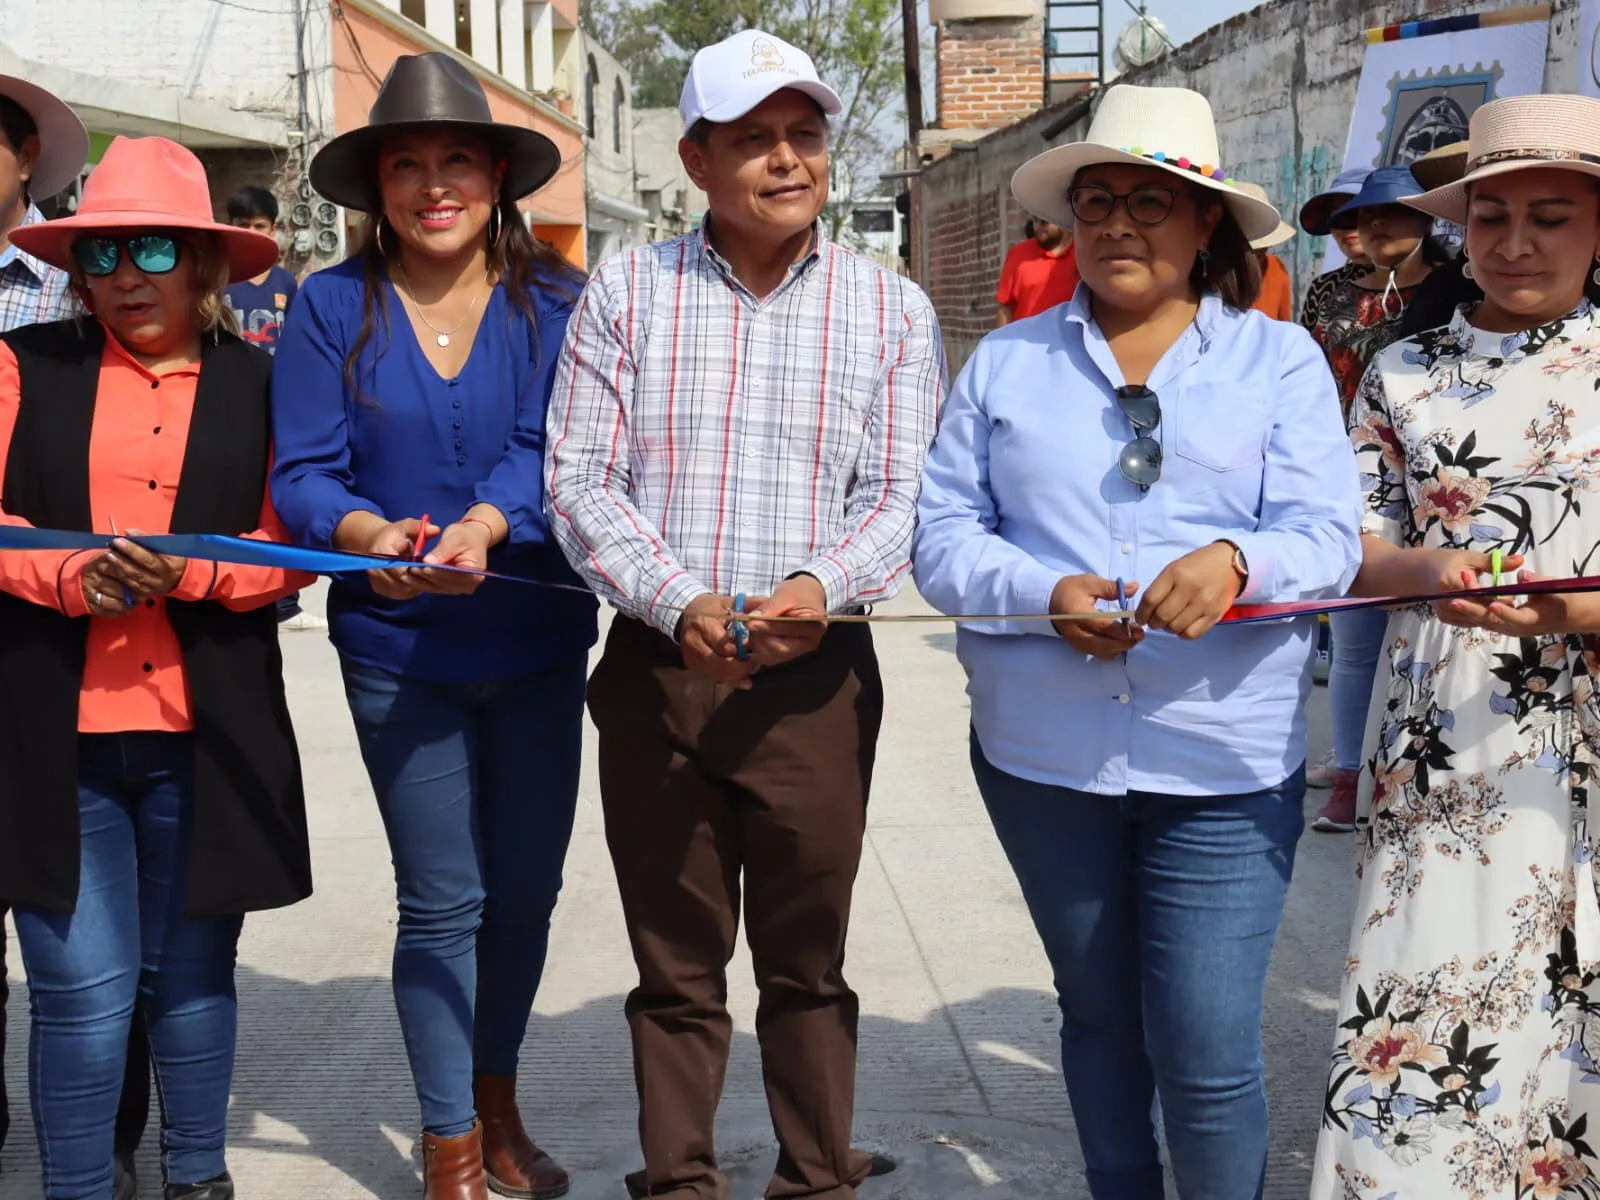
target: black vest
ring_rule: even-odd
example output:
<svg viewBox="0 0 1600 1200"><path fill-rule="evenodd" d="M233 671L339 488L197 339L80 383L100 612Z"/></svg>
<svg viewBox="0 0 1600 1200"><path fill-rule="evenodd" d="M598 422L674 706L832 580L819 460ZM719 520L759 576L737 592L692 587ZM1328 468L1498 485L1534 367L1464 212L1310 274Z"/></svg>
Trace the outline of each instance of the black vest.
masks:
<svg viewBox="0 0 1600 1200"><path fill-rule="evenodd" d="M166 610L182 648L193 710L196 779L186 909L190 916L235 914L291 904L311 894L309 850L299 758L287 707L273 605L241 614L212 601L186 602L168 599ZM78 712L89 622L0 593L0 900L71 912L79 889ZM68 321L18 329L2 336L20 366L21 403L6 463L0 507L39 528L91 531L89 451L105 333L96 323ZM239 534L258 527L271 449L268 391L271 358L233 336L206 340L170 532Z"/></svg>

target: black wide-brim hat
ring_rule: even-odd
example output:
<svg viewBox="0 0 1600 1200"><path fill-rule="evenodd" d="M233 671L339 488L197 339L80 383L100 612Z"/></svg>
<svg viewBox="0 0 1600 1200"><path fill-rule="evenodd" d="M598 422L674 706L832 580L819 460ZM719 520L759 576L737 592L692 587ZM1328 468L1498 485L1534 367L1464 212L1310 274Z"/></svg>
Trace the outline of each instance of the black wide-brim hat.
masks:
<svg viewBox="0 0 1600 1200"><path fill-rule="evenodd" d="M334 138L312 158L310 180L317 192L345 208L374 213L381 208L377 162L381 147L387 139L406 132L459 130L485 139L505 164L501 198L520 199L545 185L561 168L560 151L551 139L531 129L495 121L482 85L465 66L446 53L432 52L395 59L370 110L367 125Z"/></svg>

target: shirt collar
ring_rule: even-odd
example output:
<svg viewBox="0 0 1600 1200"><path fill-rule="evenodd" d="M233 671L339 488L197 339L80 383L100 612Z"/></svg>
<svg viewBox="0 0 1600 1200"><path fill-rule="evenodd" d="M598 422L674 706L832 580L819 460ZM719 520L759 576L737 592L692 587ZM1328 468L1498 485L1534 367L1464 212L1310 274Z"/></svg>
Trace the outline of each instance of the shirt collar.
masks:
<svg viewBox="0 0 1600 1200"><path fill-rule="evenodd" d="M1202 294L1198 311L1191 328L1164 357L1157 370L1163 378L1170 378L1192 363L1197 357L1208 352L1225 316L1225 305L1213 291ZM1090 355L1111 380L1121 379L1120 369L1113 370L1115 361L1093 316L1091 288L1081 283L1071 300L1064 308L1064 322L1079 327Z"/></svg>
<svg viewBox="0 0 1600 1200"><path fill-rule="evenodd" d="M711 242L708 231L712 215L708 212L693 235L695 241L701 252L730 285L748 291L735 275L726 260L717 251ZM797 278L806 273L820 258L825 248L830 244L820 219L813 224L811 246L807 253L789 267L785 282L778 290L783 290Z"/></svg>
<svg viewBox="0 0 1600 1200"><path fill-rule="evenodd" d="M14 247L16 255L11 261L21 265L41 284L61 269L46 263L18 247ZM30 203L21 223L23 227L44 222L46 218L36 204Z"/></svg>
<svg viewBox="0 0 1600 1200"><path fill-rule="evenodd" d="M198 375L201 366L198 362L170 369L157 374L140 362L114 335L104 323L99 322L105 337L105 347L103 355L117 359L146 379L153 381L189 375Z"/></svg>

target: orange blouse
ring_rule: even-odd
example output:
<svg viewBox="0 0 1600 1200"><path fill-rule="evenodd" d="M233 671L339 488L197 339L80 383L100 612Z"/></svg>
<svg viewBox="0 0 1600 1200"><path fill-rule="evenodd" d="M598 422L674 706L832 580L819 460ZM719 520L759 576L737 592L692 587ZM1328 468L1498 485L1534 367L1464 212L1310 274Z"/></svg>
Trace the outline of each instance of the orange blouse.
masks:
<svg viewBox="0 0 1600 1200"><path fill-rule="evenodd" d="M1290 321L1293 315L1292 283L1285 264L1275 255L1267 254L1265 258L1260 296L1254 308L1277 320Z"/></svg>
<svg viewBox="0 0 1600 1200"><path fill-rule="evenodd" d="M155 374L135 360L107 331L91 432L89 469L91 512L95 531L168 533L186 449L199 372L198 364ZM194 725L182 649L165 611L166 598L154 598L122 617L91 617L79 713L79 732L190 731ZM0 590L77 618L89 615L81 584L82 573L95 551L0 551ZM316 577L306 573L190 560L173 597L189 601L211 599L239 612L254 609L310 585ZM21 401L18 362L9 347L0 342L0 481L4 473ZM266 496L263 500L258 530L243 535L269 541L290 541ZM29 523L0 511L0 524L25 525Z"/></svg>

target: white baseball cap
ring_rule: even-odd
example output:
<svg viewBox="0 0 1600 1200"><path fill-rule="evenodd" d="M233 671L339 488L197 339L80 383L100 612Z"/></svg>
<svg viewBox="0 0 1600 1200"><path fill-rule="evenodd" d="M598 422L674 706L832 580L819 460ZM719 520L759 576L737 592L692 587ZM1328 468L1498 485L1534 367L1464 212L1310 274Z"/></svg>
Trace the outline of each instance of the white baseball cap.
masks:
<svg viewBox="0 0 1600 1200"><path fill-rule="evenodd" d="M751 28L696 52L680 98L680 112L686 132L702 119L714 123L726 123L742 117L778 91L792 87L815 99L827 116L838 115L844 106L836 92L821 82L811 58L805 52L763 31Z"/></svg>

